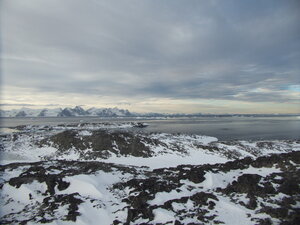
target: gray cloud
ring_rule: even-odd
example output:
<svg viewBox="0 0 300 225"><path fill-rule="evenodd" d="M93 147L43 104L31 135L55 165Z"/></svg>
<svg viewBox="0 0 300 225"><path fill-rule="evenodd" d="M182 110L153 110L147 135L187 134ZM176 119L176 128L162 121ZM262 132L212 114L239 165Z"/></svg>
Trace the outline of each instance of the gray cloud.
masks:
<svg viewBox="0 0 300 225"><path fill-rule="evenodd" d="M10 104L6 103L4 104L0 104L0 106L18 106L27 107L38 106L34 104ZM51 107L56 106L61 106L63 105L55 104L47 104L43 105L38 105L39 106Z"/></svg>
<svg viewBox="0 0 300 225"><path fill-rule="evenodd" d="M123 96L129 98L133 96L156 97L165 97L177 99L195 98L256 101L293 102L300 100L299 95L285 93L290 85L300 84L300 25L300 4L296 1L205 1L136 1L80 1L76 0L56 1L19 0L11 1L7 0L2 3L1 18L3 50L1 54L4 85L18 87L28 87L41 92L89 94L108 96Z"/></svg>

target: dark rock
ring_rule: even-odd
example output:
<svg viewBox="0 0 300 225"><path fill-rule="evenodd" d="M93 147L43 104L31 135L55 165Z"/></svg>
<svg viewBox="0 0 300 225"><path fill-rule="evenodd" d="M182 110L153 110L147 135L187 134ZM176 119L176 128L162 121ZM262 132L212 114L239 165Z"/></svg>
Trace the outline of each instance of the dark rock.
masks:
<svg viewBox="0 0 300 225"><path fill-rule="evenodd" d="M238 177L237 181L234 181L226 187L225 192L228 193L234 192L245 193L249 193L254 192L254 193L260 190L261 188L258 184L261 178L261 176L254 174L245 174Z"/></svg>
<svg viewBox="0 0 300 225"><path fill-rule="evenodd" d="M267 206L265 207L259 211L262 212L269 214L271 217L276 218L282 218L282 219L287 217L288 215L288 209L286 208L275 208Z"/></svg>
<svg viewBox="0 0 300 225"><path fill-rule="evenodd" d="M116 132L110 132L103 130L94 131L91 136L87 136L79 137L77 131L73 130L67 130L60 133L54 135L41 141L37 144L41 146L46 145L50 145L51 143L62 152L63 152L72 148L79 153L81 158L87 160L91 159L104 158L108 158L112 152L117 155L130 155L138 157L148 157L152 156L152 152L149 147L145 145L145 143L160 144L154 140L143 137L139 137L128 132L114 131ZM85 151L88 149L92 149L94 151Z"/></svg>
<svg viewBox="0 0 300 225"><path fill-rule="evenodd" d="M200 183L204 181L206 179L204 178L205 172L199 169L196 169L192 168L188 174L189 174L188 179L193 182L196 183Z"/></svg>
<svg viewBox="0 0 300 225"><path fill-rule="evenodd" d="M284 178L283 182L278 189L278 191L288 195L292 195L295 194L300 193L300 189L299 184L300 184L300 180L299 176L293 178L292 176L290 177L285 177L285 180Z"/></svg>
<svg viewBox="0 0 300 225"><path fill-rule="evenodd" d="M258 224L259 225L272 225L273 224L271 220L268 218L264 219L261 219Z"/></svg>
<svg viewBox="0 0 300 225"><path fill-rule="evenodd" d="M48 197L43 200L43 205L44 203L46 208L43 210L52 211L57 210L60 205L69 205L68 209L68 213L64 219L63 220L76 222L76 217L80 215L81 214L77 211L78 209L78 205L80 205L84 201L79 198L78 199L79 195L78 193L72 193L74 194L66 195L57 195L50 197Z"/></svg>
<svg viewBox="0 0 300 225"><path fill-rule="evenodd" d="M218 201L218 198L214 195L210 193L200 192L199 192L195 194L190 197L190 199L194 201L194 203L198 206L209 205L208 200L208 199L212 199Z"/></svg>
<svg viewBox="0 0 300 225"><path fill-rule="evenodd" d="M174 225L185 225L178 220L175 220Z"/></svg>

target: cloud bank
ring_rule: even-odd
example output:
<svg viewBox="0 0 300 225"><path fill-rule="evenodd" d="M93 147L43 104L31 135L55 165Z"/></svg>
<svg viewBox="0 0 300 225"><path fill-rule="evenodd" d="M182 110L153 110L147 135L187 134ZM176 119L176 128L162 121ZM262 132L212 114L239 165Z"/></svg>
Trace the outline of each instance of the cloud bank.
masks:
<svg viewBox="0 0 300 225"><path fill-rule="evenodd" d="M161 105L160 111L167 111L168 107L160 102L178 105L173 110L202 111L201 105L216 101L216 110L223 110L222 105L233 111L238 110L238 104L249 104L252 111L262 103L274 105L274 112L280 111L284 107L292 112L300 111L300 40L300 5L298 1L220 1L162 1L154 0L116 1L88 0L90 1L70 0L61 1L55 0L40 1L36 0L3 0L1 8L1 35L2 47L1 54L3 94L2 101L7 104L64 104L74 103L85 104L87 98L99 105L109 102L126 102L138 111L142 104L149 104L147 110L160 110L155 105ZM198 104L199 108L188 108Z"/></svg>

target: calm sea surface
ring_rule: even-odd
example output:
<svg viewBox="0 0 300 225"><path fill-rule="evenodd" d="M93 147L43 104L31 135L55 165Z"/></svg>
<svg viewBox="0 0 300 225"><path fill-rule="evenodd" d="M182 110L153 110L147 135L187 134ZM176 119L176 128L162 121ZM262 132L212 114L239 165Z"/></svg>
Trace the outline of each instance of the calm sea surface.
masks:
<svg viewBox="0 0 300 225"><path fill-rule="evenodd" d="M150 132L184 133L191 134L199 134L217 137L220 140L272 140L279 139L277 140L290 139L300 139L300 117L290 117L211 117L164 119L139 119L141 120L125 118L127 119L108 119L89 117L59 118L1 118L0 128L9 127L13 127L19 125L53 125L65 123L92 122L123 122L134 121L145 122L150 125L146 128L134 128L135 131Z"/></svg>

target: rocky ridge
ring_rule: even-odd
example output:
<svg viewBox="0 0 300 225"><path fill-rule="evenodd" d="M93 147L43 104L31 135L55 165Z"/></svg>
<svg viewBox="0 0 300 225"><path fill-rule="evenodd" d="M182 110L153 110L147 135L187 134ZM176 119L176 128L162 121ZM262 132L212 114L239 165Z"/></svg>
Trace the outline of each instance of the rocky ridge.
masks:
<svg viewBox="0 0 300 225"><path fill-rule="evenodd" d="M133 123L119 124L114 123L86 124L65 124L54 126L21 126L13 128L19 132L1 135L0 152L3 160L0 167L0 190L1 200L0 224L62 223L95 224L101 221L105 224L187 224L191 225L200 224L299 224L300 188L300 142L296 140L278 141L220 141L212 137L179 134L145 133L137 128L132 128L141 125Z"/></svg>
<svg viewBox="0 0 300 225"><path fill-rule="evenodd" d="M95 211L107 208L114 210L110 224L229 224L229 220L221 214L227 204L233 212L237 211L241 212L240 224L247 221L253 224L296 224L300 222L299 211L300 193L299 182L300 174L299 170L300 158L300 152L291 152L259 157L255 160L250 157L221 164L195 166L191 165L181 165L176 167L151 170L139 167L131 167L101 162L53 161L45 161L33 163L16 163L0 166L2 177L1 183L2 203L5 208L1 218L1 224L26 224L30 222L41 223L47 223L55 221L81 221L82 212L81 207L93 208ZM105 191L111 200L82 191L80 187L74 188L74 184L78 185L80 178L85 179L89 176L105 187ZM23 198L18 200L19 207L15 208L17 197L12 195L11 190L22 191ZM104 176L116 176L115 182L106 184ZM87 180L87 188L92 184L97 187L92 180ZM166 213L171 216L159 217L160 213ZM220 182L210 182L215 179Z"/></svg>

